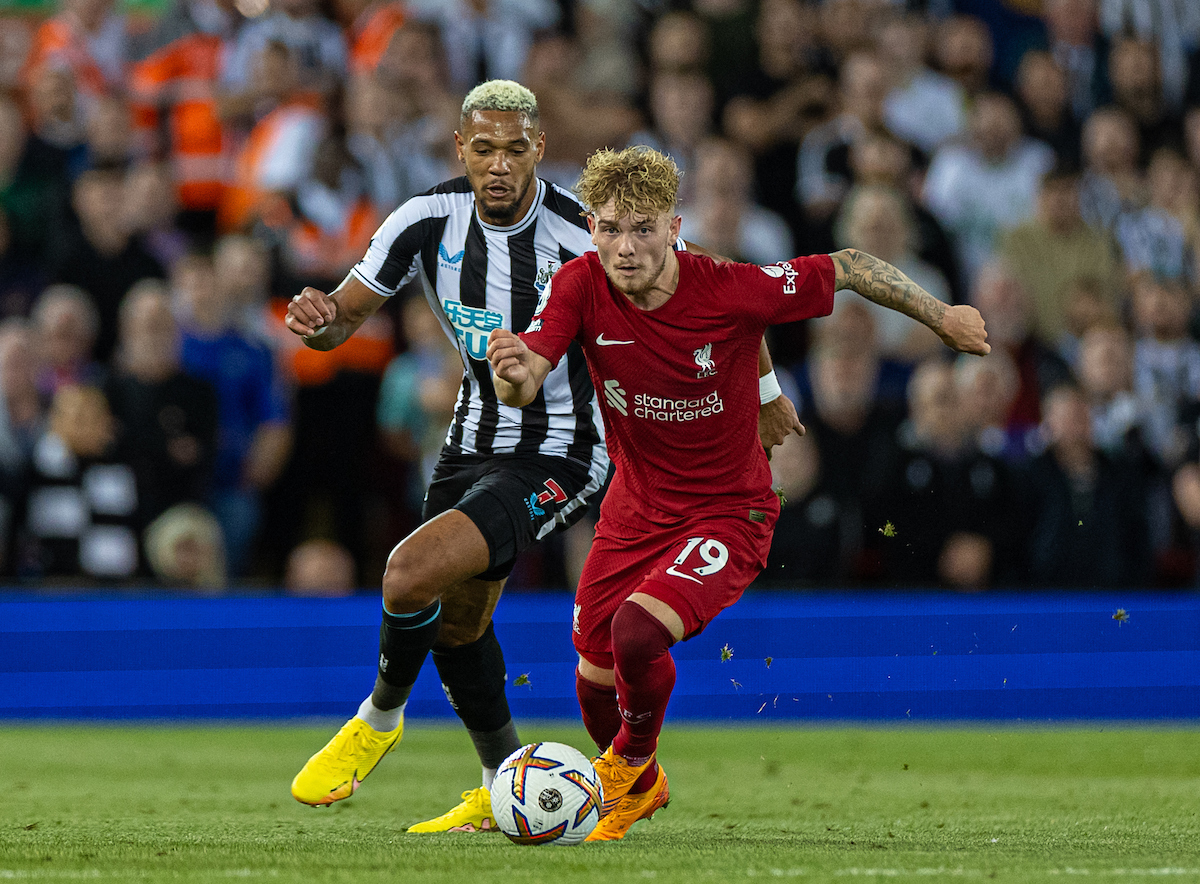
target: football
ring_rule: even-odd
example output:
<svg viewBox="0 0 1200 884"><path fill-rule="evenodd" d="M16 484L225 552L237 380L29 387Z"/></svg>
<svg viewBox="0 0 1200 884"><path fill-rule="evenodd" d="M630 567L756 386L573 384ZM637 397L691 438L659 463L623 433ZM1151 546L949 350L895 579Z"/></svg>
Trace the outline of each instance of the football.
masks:
<svg viewBox="0 0 1200 884"><path fill-rule="evenodd" d="M595 828L599 820L602 792L596 773L589 759L573 747L558 742L540 742L526 745L506 758L499 768L491 789L492 811L498 826L513 843L525 845L553 844L572 845L582 842Z"/></svg>

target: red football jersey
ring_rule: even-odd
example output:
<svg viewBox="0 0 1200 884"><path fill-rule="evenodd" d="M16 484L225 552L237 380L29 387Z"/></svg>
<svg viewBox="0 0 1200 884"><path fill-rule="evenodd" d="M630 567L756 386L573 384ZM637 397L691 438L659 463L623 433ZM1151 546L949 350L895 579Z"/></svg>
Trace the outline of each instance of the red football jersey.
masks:
<svg viewBox="0 0 1200 884"><path fill-rule="evenodd" d="M704 513L747 517L750 509L768 512L772 524L778 512L767 459L757 436L759 343L767 326L829 314L833 305L834 266L828 255L802 257L770 266L724 263L686 252L675 253L680 263L678 287L668 301L654 310L640 310L610 284L597 254L592 252L564 264L548 285L529 328L521 336L529 347L556 365L574 339L582 345L603 417L615 474L601 514L627 524L669 524Z"/></svg>

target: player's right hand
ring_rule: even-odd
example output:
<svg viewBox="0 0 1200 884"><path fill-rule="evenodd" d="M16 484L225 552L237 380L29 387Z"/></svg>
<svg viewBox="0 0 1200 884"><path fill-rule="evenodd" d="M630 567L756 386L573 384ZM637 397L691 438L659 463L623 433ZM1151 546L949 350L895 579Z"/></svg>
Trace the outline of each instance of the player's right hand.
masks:
<svg viewBox="0 0 1200 884"><path fill-rule="evenodd" d="M292 298L288 305L285 325L294 333L302 337L312 337L333 322L337 314L337 303L327 294L311 287L305 287L300 293Z"/></svg>
<svg viewBox="0 0 1200 884"><path fill-rule="evenodd" d="M524 358L529 349L518 335L507 329L498 328L491 331L488 341L487 356L495 376L515 386L519 386L530 379L530 370Z"/></svg>

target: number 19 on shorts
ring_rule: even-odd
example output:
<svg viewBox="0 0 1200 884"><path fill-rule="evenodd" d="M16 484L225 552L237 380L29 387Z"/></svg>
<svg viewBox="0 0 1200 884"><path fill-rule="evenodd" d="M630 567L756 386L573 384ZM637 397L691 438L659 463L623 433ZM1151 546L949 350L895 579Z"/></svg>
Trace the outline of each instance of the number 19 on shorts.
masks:
<svg viewBox="0 0 1200 884"><path fill-rule="evenodd" d="M674 560L673 564L665 570L667 574L698 583L704 583L700 578L718 572L728 563L729 555L727 547L719 540L701 537L694 537L687 540L678 556Z"/></svg>

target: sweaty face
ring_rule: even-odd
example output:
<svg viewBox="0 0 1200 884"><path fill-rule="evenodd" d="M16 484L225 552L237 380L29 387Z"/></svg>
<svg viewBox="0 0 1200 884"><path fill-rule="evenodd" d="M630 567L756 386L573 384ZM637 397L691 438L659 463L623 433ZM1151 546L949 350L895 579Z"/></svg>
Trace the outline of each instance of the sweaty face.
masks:
<svg viewBox="0 0 1200 884"><path fill-rule="evenodd" d="M588 219L599 257L609 279L615 288L634 299L646 294L665 276L667 258L678 237L681 219L664 213L652 218L642 214L619 216L611 200Z"/></svg>
<svg viewBox="0 0 1200 884"><path fill-rule="evenodd" d="M536 167L544 152L544 136L524 112L474 111L454 136L459 159L464 162L468 179L473 189L480 217L489 224L508 226L518 223L530 208L535 194L534 182Z"/></svg>

